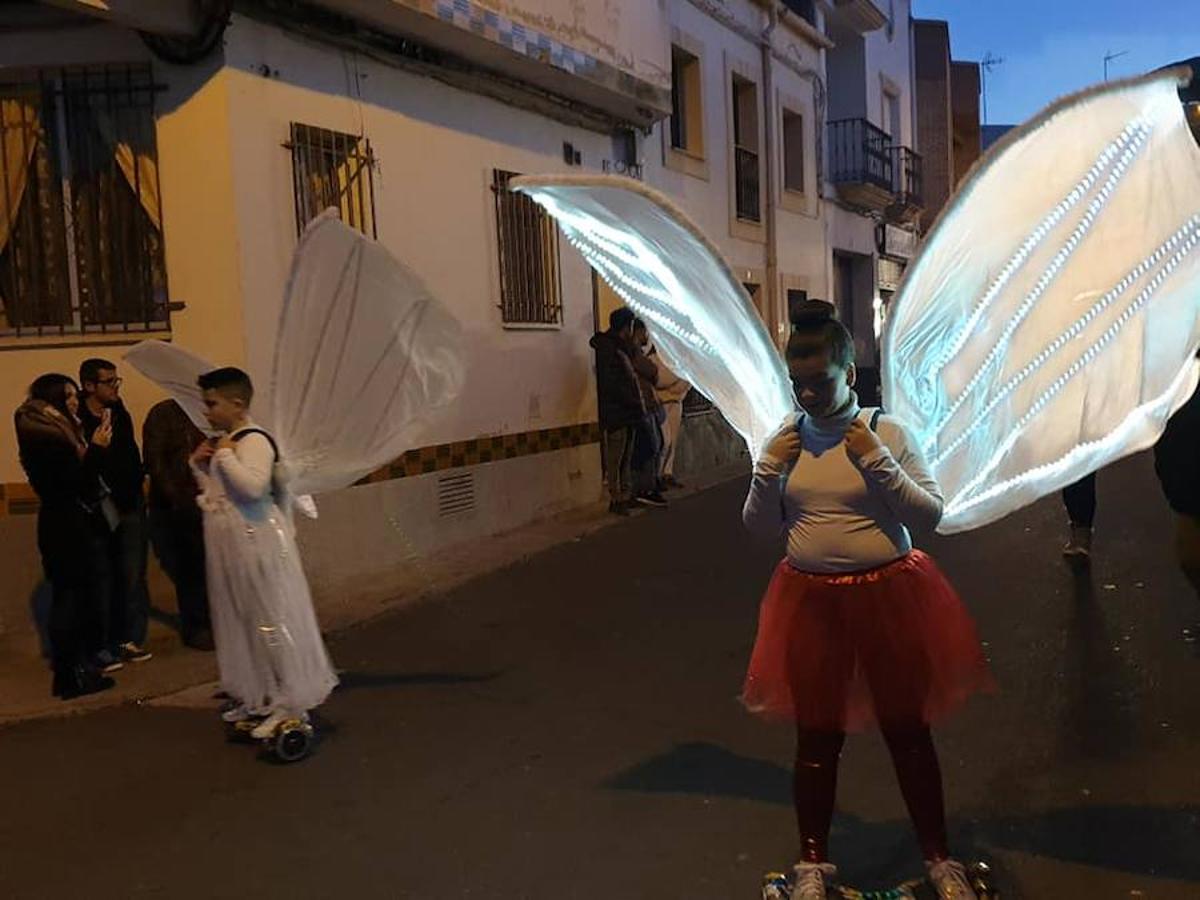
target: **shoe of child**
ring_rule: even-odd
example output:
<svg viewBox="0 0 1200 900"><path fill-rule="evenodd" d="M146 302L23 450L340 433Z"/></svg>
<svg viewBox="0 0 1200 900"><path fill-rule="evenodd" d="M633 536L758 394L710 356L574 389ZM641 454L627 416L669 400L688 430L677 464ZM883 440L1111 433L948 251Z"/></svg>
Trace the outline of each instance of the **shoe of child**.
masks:
<svg viewBox="0 0 1200 900"><path fill-rule="evenodd" d="M836 866L828 863L800 862L793 866L794 878L794 883L791 896L793 900L827 900L827 883L835 876L837 871Z"/></svg>
<svg viewBox="0 0 1200 900"><path fill-rule="evenodd" d="M250 710L241 704L231 704L223 708L220 714L223 721L232 724L250 719L254 717Z"/></svg>
<svg viewBox="0 0 1200 900"><path fill-rule="evenodd" d="M307 721L307 714L297 714L288 710L276 709L271 712L256 728L251 731L251 737L260 740L264 740L272 737L281 724L289 720L296 719Z"/></svg>
<svg viewBox="0 0 1200 900"><path fill-rule="evenodd" d="M978 900L978 896L970 885L964 865L952 859L947 859L934 863L926 861L929 881L934 888L938 900Z"/></svg>

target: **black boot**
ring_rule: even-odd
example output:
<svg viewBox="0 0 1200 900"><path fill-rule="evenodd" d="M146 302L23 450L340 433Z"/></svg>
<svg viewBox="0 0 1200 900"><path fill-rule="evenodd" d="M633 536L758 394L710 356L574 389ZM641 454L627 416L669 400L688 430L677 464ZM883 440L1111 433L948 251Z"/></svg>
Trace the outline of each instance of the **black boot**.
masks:
<svg viewBox="0 0 1200 900"><path fill-rule="evenodd" d="M111 688L116 684L113 679L102 675L90 666L79 663L73 665L56 667L52 685L53 695L59 697L65 701Z"/></svg>

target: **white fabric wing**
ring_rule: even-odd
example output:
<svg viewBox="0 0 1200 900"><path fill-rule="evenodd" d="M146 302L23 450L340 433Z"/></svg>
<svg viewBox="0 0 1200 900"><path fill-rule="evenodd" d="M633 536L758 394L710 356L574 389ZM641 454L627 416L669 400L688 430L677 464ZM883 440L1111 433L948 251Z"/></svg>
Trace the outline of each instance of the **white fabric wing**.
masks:
<svg viewBox="0 0 1200 900"><path fill-rule="evenodd" d="M885 408L912 427L947 497L941 531L951 533L987 524L1123 456L1151 445L1196 385L1195 357L1200 333L1200 151L1188 129L1177 93L1179 71L1098 88L1060 102L1014 133L981 164L931 231L889 314L883 346Z"/></svg>
<svg viewBox="0 0 1200 900"><path fill-rule="evenodd" d="M182 408L196 427L210 437L215 434L204 415L202 394L196 382L200 375L217 367L207 361L175 345L156 340L141 341L127 352L123 358L145 376L165 390Z"/></svg>
<svg viewBox="0 0 1200 900"><path fill-rule="evenodd" d="M288 475L287 489L306 513L313 514L305 495L344 488L408 450L417 425L433 410L452 401L462 388L465 364L460 325L409 270L393 258L381 245L341 223L334 212L327 212L308 225L296 250L282 308L270 379L250 373L256 384L268 388L255 410L255 419L275 437ZM196 424L209 431L196 382L197 376L216 367L173 344L146 340L130 350L124 358L178 401Z"/></svg>
<svg viewBox="0 0 1200 900"><path fill-rule="evenodd" d="M763 443L795 407L790 382L781 358L746 293L721 256L694 224L663 195L629 178L617 176L528 176L512 179L509 187L530 197L547 210L570 241L623 300L645 320L655 345L670 368L711 399L757 457Z"/></svg>
<svg viewBox="0 0 1200 900"><path fill-rule="evenodd" d="M438 407L450 403L464 384L465 360L460 324L409 269L393 258L383 246L343 224L331 211L309 224L295 253L281 315L269 392L270 422L292 474L291 488L298 494L315 494L349 485L410 449L414 430Z"/></svg>

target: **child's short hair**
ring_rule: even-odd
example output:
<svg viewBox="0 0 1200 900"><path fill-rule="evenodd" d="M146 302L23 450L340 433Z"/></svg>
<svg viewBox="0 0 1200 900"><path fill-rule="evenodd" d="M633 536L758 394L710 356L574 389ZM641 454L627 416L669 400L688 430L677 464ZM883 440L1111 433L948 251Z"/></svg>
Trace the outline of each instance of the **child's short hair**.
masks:
<svg viewBox="0 0 1200 900"><path fill-rule="evenodd" d="M820 300L810 299L798 304L791 314L792 330L786 350L787 359L804 359L820 353L828 353L830 361L843 370L855 362L855 351L853 339L848 329L835 316L836 311L833 305Z"/></svg>
<svg viewBox="0 0 1200 900"><path fill-rule="evenodd" d="M248 374L242 370L235 367L222 367L203 374L197 379L198 386L203 390L214 390L228 397L240 400L248 407L251 403L254 391L252 382Z"/></svg>

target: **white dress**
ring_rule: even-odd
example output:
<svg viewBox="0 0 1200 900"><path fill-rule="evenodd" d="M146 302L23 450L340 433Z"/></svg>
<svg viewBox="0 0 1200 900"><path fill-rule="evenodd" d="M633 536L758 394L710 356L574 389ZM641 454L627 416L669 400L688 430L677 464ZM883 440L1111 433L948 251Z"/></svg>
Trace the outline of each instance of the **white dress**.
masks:
<svg viewBox="0 0 1200 900"><path fill-rule="evenodd" d="M252 710L278 709L300 714L321 704L338 682L323 643L290 521L276 503L273 479L275 453L269 440L261 433L249 433L235 443L235 449L218 449L205 470L194 467L201 490L199 504L203 512L208 588L221 684L226 692Z"/></svg>

